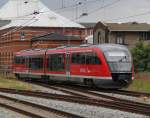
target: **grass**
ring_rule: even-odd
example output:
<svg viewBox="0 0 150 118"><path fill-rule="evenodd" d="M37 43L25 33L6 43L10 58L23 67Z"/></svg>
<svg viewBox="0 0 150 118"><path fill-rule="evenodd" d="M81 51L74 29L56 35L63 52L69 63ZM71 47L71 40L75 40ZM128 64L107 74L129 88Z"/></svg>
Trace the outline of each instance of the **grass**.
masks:
<svg viewBox="0 0 150 118"><path fill-rule="evenodd" d="M19 81L15 79L8 79L2 75L0 75L0 88L6 88L13 89L26 90L31 90L32 88L33 87L29 84L22 82Z"/></svg>
<svg viewBox="0 0 150 118"><path fill-rule="evenodd" d="M145 92L149 92L150 94L150 72L145 73L147 72L143 73L137 73L135 76L135 78L133 82L127 89L127 90L136 91ZM11 77L11 79L9 79L5 77L0 74L0 88L8 88L12 89L27 90L32 90L32 85L30 84L28 84L24 82L19 81L14 78Z"/></svg>
<svg viewBox="0 0 150 118"><path fill-rule="evenodd" d="M150 72L146 72L144 73L138 73L135 75L135 79L132 84L128 87L128 90L135 91L146 92L150 93Z"/></svg>

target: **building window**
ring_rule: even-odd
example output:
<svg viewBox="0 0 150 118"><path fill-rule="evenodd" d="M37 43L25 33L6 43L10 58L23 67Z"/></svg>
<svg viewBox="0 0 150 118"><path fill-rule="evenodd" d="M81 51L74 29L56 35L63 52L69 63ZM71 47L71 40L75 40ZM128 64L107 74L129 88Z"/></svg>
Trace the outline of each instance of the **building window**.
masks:
<svg viewBox="0 0 150 118"><path fill-rule="evenodd" d="M142 41L150 40L150 32L140 32L139 35L139 40L144 40Z"/></svg>
<svg viewBox="0 0 150 118"><path fill-rule="evenodd" d="M93 29L90 30L90 35L93 35Z"/></svg>
<svg viewBox="0 0 150 118"><path fill-rule="evenodd" d="M90 52L85 52L83 53L73 53L72 56L72 63L75 64L92 64L90 65L95 64L101 64L100 60L97 55L96 53Z"/></svg>
<svg viewBox="0 0 150 118"><path fill-rule="evenodd" d="M98 37L97 41L98 39L97 43L100 44L105 43L105 36L103 35L105 35L103 31L99 31L101 32L98 32Z"/></svg>
<svg viewBox="0 0 150 118"><path fill-rule="evenodd" d="M124 34L122 33L117 33L116 40L116 44L124 44Z"/></svg>
<svg viewBox="0 0 150 118"><path fill-rule="evenodd" d="M56 28L55 33L59 34L63 34L63 29L57 29Z"/></svg>
<svg viewBox="0 0 150 118"><path fill-rule="evenodd" d="M48 70L51 71L55 71L55 72L59 71L60 72L64 72L65 70L65 54L50 54L48 57L48 63L47 67L48 65Z"/></svg>
<svg viewBox="0 0 150 118"><path fill-rule="evenodd" d="M21 41L25 40L25 34L26 33L22 32L20 34L20 40L23 40Z"/></svg>
<svg viewBox="0 0 150 118"><path fill-rule="evenodd" d="M101 42L101 32L98 32L98 44L102 43Z"/></svg>

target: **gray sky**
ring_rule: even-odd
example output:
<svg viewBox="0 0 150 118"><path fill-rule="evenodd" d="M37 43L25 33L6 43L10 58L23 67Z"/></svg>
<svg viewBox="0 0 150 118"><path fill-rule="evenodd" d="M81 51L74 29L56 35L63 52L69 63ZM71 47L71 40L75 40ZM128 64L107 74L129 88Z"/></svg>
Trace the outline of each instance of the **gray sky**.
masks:
<svg viewBox="0 0 150 118"><path fill-rule="evenodd" d="M79 22L97 22L101 20L101 21L112 22L129 22L133 21L142 22L146 22L150 23L150 0L45 0L40 0L44 3L52 10L53 10L62 15L65 16L70 19L75 20ZM0 0L0 6L1 6L7 2L9 0ZM88 16L83 17L79 17L84 13L88 13ZM80 6L76 4L80 4L79 3L81 2ZM67 8L61 8L63 7L67 7ZM73 6L72 7L68 7L69 6ZM63 5L62 2L62 1L63 1ZM77 20L75 19L78 18Z"/></svg>

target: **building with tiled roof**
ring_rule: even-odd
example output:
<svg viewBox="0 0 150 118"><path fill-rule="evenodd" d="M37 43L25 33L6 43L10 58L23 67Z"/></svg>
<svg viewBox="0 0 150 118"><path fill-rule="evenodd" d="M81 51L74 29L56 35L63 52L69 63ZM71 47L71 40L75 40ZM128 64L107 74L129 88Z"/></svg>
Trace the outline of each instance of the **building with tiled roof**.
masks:
<svg viewBox="0 0 150 118"><path fill-rule="evenodd" d="M115 43L130 46L128 47L133 47L135 44L141 40L146 41L150 40L150 24L144 23L131 22L127 23L105 23L99 22L95 25L94 30L94 35L93 42L94 44L109 43Z"/></svg>
<svg viewBox="0 0 150 118"><path fill-rule="evenodd" d="M69 45L78 45L83 43L83 40L82 39L78 37L65 35L53 33L48 33L48 34L40 36L34 37L31 39L31 48L44 48L55 47Z"/></svg>
<svg viewBox="0 0 150 118"><path fill-rule="evenodd" d="M106 24L108 27L110 31L125 31L123 32L127 31L134 32L141 31L139 32L146 31L150 31L150 24L144 23L130 22L128 23L106 23Z"/></svg>

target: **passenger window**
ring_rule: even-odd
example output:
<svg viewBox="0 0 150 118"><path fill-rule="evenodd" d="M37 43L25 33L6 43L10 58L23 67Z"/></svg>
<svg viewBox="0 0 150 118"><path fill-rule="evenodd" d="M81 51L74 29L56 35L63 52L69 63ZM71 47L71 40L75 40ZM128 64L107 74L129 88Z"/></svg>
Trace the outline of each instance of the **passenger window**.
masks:
<svg viewBox="0 0 150 118"><path fill-rule="evenodd" d="M72 63L75 64L85 64L85 57L84 53L73 53L72 56Z"/></svg>
<svg viewBox="0 0 150 118"><path fill-rule="evenodd" d="M97 55L96 53L92 52L85 52L81 53L73 53L72 56L72 63L75 64L101 64L100 60Z"/></svg>
<svg viewBox="0 0 150 118"><path fill-rule="evenodd" d="M48 56L48 70L51 71L56 71L54 72L61 71L61 72L65 71L65 59L64 61L65 57L65 54L52 54Z"/></svg>
<svg viewBox="0 0 150 118"><path fill-rule="evenodd" d="M29 68L33 70L38 70L43 69L43 57L30 57L29 60Z"/></svg>
<svg viewBox="0 0 150 118"><path fill-rule="evenodd" d="M14 59L14 63L17 64L25 64L25 57L19 56L17 58L17 55Z"/></svg>

